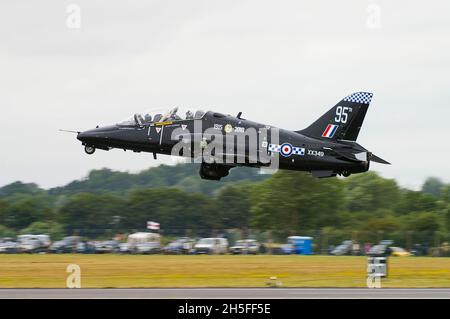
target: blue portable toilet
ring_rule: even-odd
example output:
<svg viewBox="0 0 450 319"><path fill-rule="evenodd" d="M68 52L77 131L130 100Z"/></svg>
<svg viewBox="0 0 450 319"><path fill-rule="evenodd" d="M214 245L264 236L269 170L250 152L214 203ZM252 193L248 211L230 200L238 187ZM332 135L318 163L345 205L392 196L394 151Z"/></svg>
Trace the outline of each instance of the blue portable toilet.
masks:
<svg viewBox="0 0 450 319"><path fill-rule="evenodd" d="M293 252L292 253L304 255L311 255L312 253L312 243L313 239L312 237L298 236L291 236L289 237L288 238L288 244L293 248Z"/></svg>

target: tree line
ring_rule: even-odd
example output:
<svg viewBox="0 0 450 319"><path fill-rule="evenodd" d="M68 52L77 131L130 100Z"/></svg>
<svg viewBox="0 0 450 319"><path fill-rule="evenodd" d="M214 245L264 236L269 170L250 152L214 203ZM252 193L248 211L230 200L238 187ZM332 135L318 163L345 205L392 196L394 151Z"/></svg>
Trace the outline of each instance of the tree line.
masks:
<svg viewBox="0 0 450 319"><path fill-rule="evenodd" d="M303 172L280 171L273 175L259 175L256 169L240 169L233 177L233 169L229 178L223 182L201 181L192 165L164 166L150 169L139 174L122 173L103 170L91 172L87 179L54 189L44 190L32 184L14 183L0 189L0 237L11 236L21 233L48 233L54 238L74 234L92 238L104 238L118 234L145 229L146 222L150 220L160 222L164 236L208 236L231 229L240 230L244 234L256 234L280 240L290 235L309 235L322 238L332 243L351 238L371 242L388 237L406 245L407 241L435 243L437 235L440 241L450 241L450 212L449 208L450 186L435 178L428 178L419 192L400 188L395 180L386 179L373 172L356 175L346 178L316 179Z"/></svg>

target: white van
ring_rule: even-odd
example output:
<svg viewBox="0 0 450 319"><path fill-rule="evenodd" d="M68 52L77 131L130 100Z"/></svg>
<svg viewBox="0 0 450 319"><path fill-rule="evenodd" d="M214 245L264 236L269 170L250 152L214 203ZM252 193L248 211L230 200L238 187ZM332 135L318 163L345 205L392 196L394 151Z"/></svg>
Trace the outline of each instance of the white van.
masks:
<svg viewBox="0 0 450 319"><path fill-rule="evenodd" d="M228 249L228 242L226 238L202 238L195 244L194 249L194 253L197 254L223 254L227 253Z"/></svg>
<svg viewBox="0 0 450 319"><path fill-rule="evenodd" d="M161 237L158 233L137 232L139 233L129 234L127 243L119 244L119 251L122 253L138 253L145 254L158 253L160 249L160 243Z"/></svg>
<svg viewBox="0 0 450 319"><path fill-rule="evenodd" d="M41 234L39 235L32 235L28 234L26 235L20 235L16 238L18 238L19 250L21 252L33 253L34 252L43 252L51 245L50 238L48 235Z"/></svg>

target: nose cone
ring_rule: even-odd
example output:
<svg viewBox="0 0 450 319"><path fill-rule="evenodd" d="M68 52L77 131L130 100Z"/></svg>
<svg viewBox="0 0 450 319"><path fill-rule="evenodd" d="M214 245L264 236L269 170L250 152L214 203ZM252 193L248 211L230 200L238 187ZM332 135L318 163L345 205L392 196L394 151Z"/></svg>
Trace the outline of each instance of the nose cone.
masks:
<svg viewBox="0 0 450 319"><path fill-rule="evenodd" d="M77 139L86 144L93 145L102 144L108 141L117 129L117 127L115 126L107 126L105 127L97 128L90 130L82 132L81 132L77 135Z"/></svg>
<svg viewBox="0 0 450 319"><path fill-rule="evenodd" d="M79 140L82 142L86 142L90 139L94 138L95 136L95 132L92 131L94 130L89 130L91 131L86 131L78 133L77 138Z"/></svg>

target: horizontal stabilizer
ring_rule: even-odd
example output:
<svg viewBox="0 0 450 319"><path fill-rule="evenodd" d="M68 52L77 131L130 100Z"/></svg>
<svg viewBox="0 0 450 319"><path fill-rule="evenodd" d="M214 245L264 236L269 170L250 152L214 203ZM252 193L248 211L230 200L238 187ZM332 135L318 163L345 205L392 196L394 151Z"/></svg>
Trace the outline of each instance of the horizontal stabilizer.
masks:
<svg viewBox="0 0 450 319"><path fill-rule="evenodd" d="M370 161L379 163L384 164L388 164L388 165L392 164L379 157L373 154L371 154L370 159Z"/></svg>

